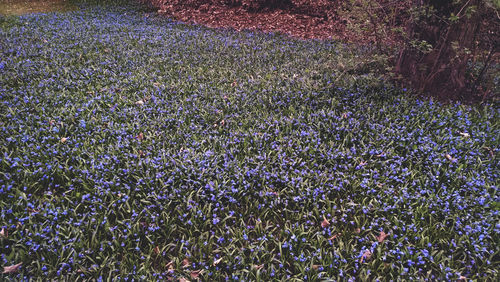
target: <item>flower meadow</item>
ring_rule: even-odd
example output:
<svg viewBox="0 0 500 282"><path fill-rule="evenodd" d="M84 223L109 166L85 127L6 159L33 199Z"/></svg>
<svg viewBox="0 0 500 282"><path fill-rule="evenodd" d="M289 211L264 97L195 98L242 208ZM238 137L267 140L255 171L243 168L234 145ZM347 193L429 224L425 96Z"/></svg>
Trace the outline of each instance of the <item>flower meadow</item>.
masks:
<svg viewBox="0 0 500 282"><path fill-rule="evenodd" d="M371 80L366 74L341 80L337 71L347 47L331 41L295 40L281 35L190 26L148 13L136 6L85 6L68 13L31 14L0 19L0 265L4 267L1 279L20 280L64 279L69 280L150 280L257 281L344 280L352 277L362 280L455 280L460 279L497 280L499 275L499 164L500 110L498 105L446 105L410 97L405 91Z"/></svg>

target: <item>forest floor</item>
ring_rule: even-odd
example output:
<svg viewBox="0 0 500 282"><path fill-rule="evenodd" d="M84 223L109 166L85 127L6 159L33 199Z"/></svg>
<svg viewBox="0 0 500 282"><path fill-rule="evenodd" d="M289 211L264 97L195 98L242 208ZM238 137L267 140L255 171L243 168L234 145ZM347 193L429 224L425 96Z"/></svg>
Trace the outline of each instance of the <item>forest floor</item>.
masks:
<svg viewBox="0 0 500 282"><path fill-rule="evenodd" d="M20 15L30 13L62 12L76 9L77 7L67 0L29 0L2 0L0 3L0 14L7 15Z"/></svg>
<svg viewBox="0 0 500 282"><path fill-rule="evenodd" d="M346 39L345 32L345 22L335 14L336 6L329 1L317 1L314 3L308 3L311 1L294 1L293 7L286 9L265 9L258 11L248 11L241 6L233 7L221 4L206 4L198 6L194 6L178 4L168 5L159 12L175 19L188 23L194 23L216 28L233 28L238 31L245 30L259 30L265 32L280 32L297 38L308 39L340 39L338 38Z"/></svg>

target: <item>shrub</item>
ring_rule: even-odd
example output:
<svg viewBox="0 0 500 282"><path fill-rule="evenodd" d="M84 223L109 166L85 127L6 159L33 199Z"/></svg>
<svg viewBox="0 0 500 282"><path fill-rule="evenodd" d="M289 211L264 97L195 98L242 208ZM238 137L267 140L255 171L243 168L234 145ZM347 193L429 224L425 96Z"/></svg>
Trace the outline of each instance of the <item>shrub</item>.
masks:
<svg viewBox="0 0 500 282"><path fill-rule="evenodd" d="M348 37L363 44L370 43L374 44L378 53L391 57L396 54L393 58L394 72L399 81L413 87L418 93L430 95L443 99L456 99L469 101L492 98L493 93L499 93L498 84L493 80L499 74L498 65L498 54L500 23L498 15L499 5L492 1L423 1L351 0L343 4L339 12L345 21Z"/></svg>
<svg viewBox="0 0 500 282"><path fill-rule="evenodd" d="M416 89L422 93L430 92L437 96L448 99L474 100L487 98L494 91L491 76L485 80L488 74L492 75L494 55L498 50L499 42L499 18L493 16L494 12L498 12L498 7L487 5L488 1L473 0L465 1L453 1L426 1L422 4L413 4L413 12L406 28L407 36L405 46L400 52L396 62L396 73L401 75ZM479 71L474 71L480 64Z"/></svg>

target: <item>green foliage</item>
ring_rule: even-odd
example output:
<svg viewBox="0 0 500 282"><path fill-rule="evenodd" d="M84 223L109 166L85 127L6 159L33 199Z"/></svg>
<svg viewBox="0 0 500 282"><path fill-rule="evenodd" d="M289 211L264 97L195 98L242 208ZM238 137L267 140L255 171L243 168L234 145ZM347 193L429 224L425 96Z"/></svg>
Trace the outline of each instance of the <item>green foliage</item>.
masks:
<svg viewBox="0 0 500 282"><path fill-rule="evenodd" d="M391 53L391 44L396 43L397 39L403 35L401 27L404 26L407 15L407 10L411 8L410 1L397 1L371 0L352 0L348 1L343 1L338 13L344 20L347 24L347 29L349 38L356 42L372 43L375 44L379 52Z"/></svg>
<svg viewBox="0 0 500 282"><path fill-rule="evenodd" d="M498 75L498 56L492 55L498 52L498 42L500 26L498 19L498 10L492 1L426 1L420 2L408 1L362 0L344 1L339 14L347 23L347 37L363 44L370 43L374 45L373 51L387 56L387 70L393 64L394 77L403 78L402 83L411 86L420 94L429 93L442 99L460 99L464 100L495 99L494 93L498 93L499 87L495 80ZM477 66L483 66L478 73Z"/></svg>
<svg viewBox="0 0 500 282"><path fill-rule="evenodd" d="M20 24L20 20L18 19L19 18L14 16L4 15L0 14L0 29L7 30L15 26L21 25Z"/></svg>
<svg viewBox="0 0 500 282"><path fill-rule="evenodd" d="M438 96L454 99L473 100L483 99L487 97L495 99L494 93L498 91L498 85L495 85L494 79L498 74L498 69L494 67L497 63L492 55L498 48L498 38L500 27L499 21L492 16L492 9L488 8L484 1L442 1L438 2L426 1L427 5L415 6L410 21L406 46L400 53L397 68L420 92L432 92ZM478 73L473 71L479 65L483 65L482 70ZM422 45L426 45L431 48L421 48Z"/></svg>
<svg viewBox="0 0 500 282"><path fill-rule="evenodd" d="M204 281L239 280L249 281L296 280L457 280L462 275L468 279L493 280L498 276L498 133L500 129L500 113L495 105L467 106L458 103L446 106L412 98L381 80L373 69L384 68L384 56L367 56L373 49L327 41L293 40L277 34L210 29L178 23L130 6L114 5L98 6L82 5L77 12L22 15L22 24L0 29L0 265L13 273L0 274L1 280L131 280L158 281L200 278ZM7 268L22 263L20 268Z"/></svg>

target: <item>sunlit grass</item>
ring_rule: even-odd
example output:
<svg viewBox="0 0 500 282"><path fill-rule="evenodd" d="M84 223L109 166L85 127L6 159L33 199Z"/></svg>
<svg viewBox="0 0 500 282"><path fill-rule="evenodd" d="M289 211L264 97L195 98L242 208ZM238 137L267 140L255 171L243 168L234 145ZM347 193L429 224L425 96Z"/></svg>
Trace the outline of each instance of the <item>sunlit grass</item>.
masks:
<svg viewBox="0 0 500 282"><path fill-rule="evenodd" d="M21 15L31 13L61 12L70 11L76 9L76 6L72 4L69 0L0 0L0 14L7 15Z"/></svg>

